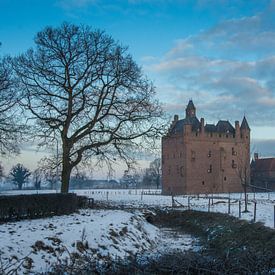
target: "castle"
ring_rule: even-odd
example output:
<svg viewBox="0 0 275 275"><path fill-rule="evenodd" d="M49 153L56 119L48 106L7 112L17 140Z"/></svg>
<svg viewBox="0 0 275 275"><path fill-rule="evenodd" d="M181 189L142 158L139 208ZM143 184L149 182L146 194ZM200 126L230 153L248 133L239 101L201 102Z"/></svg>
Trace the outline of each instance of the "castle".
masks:
<svg viewBox="0 0 275 275"><path fill-rule="evenodd" d="M204 118L198 119L196 116L196 109L191 99L186 108L186 118L180 119L176 114L167 134L162 139L162 188L163 194L189 194L210 193L239 192L243 191L243 185L249 183L250 177L250 129L245 116L240 126L237 120L234 128L229 121L221 120L216 124L205 124Z"/></svg>

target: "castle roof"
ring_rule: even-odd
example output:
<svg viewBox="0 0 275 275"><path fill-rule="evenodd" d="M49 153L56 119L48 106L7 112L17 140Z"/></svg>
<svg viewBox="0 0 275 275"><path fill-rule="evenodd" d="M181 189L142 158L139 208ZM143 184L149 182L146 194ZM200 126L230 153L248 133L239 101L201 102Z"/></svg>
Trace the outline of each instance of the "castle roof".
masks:
<svg viewBox="0 0 275 275"><path fill-rule="evenodd" d="M250 130L250 128L247 121L245 115L242 121L240 129L245 130Z"/></svg>
<svg viewBox="0 0 275 275"><path fill-rule="evenodd" d="M251 164L251 168L253 168L253 170L258 172L271 171L275 171L275 158L264 158L262 159L258 159L254 160Z"/></svg>
<svg viewBox="0 0 275 275"><path fill-rule="evenodd" d="M205 127L205 131L208 132L216 132L216 126L213 124L206 124Z"/></svg>
<svg viewBox="0 0 275 275"><path fill-rule="evenodd" d="M186 108L188 110L194 110L195 108L194 104L192 100L189 100L188 104Z"/></svg>
<svg viewBox="0 0 275 275"><path fill-rule="evenodd" d="M229 121L220 120L217 124L216 127L216 132L221 133L230 133L234 134L235 133L235 129L234 128Z"/></svg>
<svg viewBox="0 0 275 275"><path fill-rule="evenodd" d="M196 131L200 130L201 126L201 124L197 117L196 116L194 103L190 99L186 108L186 118L184 119L178 120L178 116L174 121L169 131L169 134L180 134L184 132L184 125L192 125L192 131ZM205 127L205 132L216 133L228 133L235 134L235 129L229 121L223 120L219 120L217 124L216 125L212 124L206 124ZM245 117L244 118L242 124L242 129L249 129L249 127Z"/></svg>
<svg viewBox="0 0 275 275"><path fill-rule="evenodd" d="M184 125L192 125L192 131L197 131L200 127L200 123L197 117L187 117L189 118L182 119L177 121L172 129L170 130L170 134L174 134L183 133L184 129Z"/></svg>
<svg viewBox="0 0 275 275"><path fill-rule="evenodd" d="M200 129L200 123L197 117L190 117L183 119L176 122L174 126L169 133L174 134L183 133L184 125L192 125L192 131L196 131ZM235 129L234 128L229 121L220 120L217 124L218 125L210 124L206 124L205 127L205 132L220 133L230 133L234 134L235 133Z"/></svg>

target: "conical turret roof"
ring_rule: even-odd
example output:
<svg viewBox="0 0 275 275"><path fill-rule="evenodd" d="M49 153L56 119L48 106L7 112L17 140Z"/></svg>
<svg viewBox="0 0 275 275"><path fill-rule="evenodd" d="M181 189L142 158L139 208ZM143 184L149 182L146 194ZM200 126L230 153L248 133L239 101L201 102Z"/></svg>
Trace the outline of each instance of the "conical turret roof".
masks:
<svg viewBox="0 0 275 275"><path fill-rule="evenodd" d="M243 130L250 130L250 128L247 121L245 115L242 121L240 129Z"/></svg>

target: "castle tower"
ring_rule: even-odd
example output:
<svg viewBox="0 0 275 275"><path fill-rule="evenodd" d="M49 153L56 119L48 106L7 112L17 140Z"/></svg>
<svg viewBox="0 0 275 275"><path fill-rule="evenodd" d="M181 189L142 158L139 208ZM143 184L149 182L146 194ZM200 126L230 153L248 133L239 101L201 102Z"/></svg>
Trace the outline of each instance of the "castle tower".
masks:
<svg viewBox="0 0 275 275"><path fill-rule="evenodd" d="M227 120L220 120L215 124L211 124L205 123L204 117L199 121L196 115L196 109L192 100L189 100L185 110L186 114L186 118L180 119L176 114L167 134L162 137L162 182L163 194L189 194L210 193L233 192L242 192L243 177L239 176L241 171L246 177L250 178L250 129L246 118L244 117L241 124L236 120L235 127Z"/></svg>
<svg viewBox="0 0 275 275"><path fill-rule="evenodd" d="M189 102L186 108L186 118L196 117L196 109L194 105L192 100L189 100Z"/></svg>

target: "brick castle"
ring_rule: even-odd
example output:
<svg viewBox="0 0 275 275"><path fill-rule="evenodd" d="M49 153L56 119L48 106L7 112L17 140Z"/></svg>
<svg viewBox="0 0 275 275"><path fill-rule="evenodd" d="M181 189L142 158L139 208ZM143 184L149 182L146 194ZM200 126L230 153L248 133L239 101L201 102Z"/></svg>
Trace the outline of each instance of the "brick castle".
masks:
<svg viewBox="0 0 275 275"><path fill-rule="evenodd" d="M199 120L196 116L196 109L191 99L186 108L186 118L180 119L176 114L167 134L162 139L162 190L164 194L189 194L210 193L239 192L243 191L242 185L244 182L244 177L249 180L250 174L250 129L245 116L240 126L237 120L234 128L229 121L220 120L216 125L212 124L204 124L204 117Z"/></svg>

